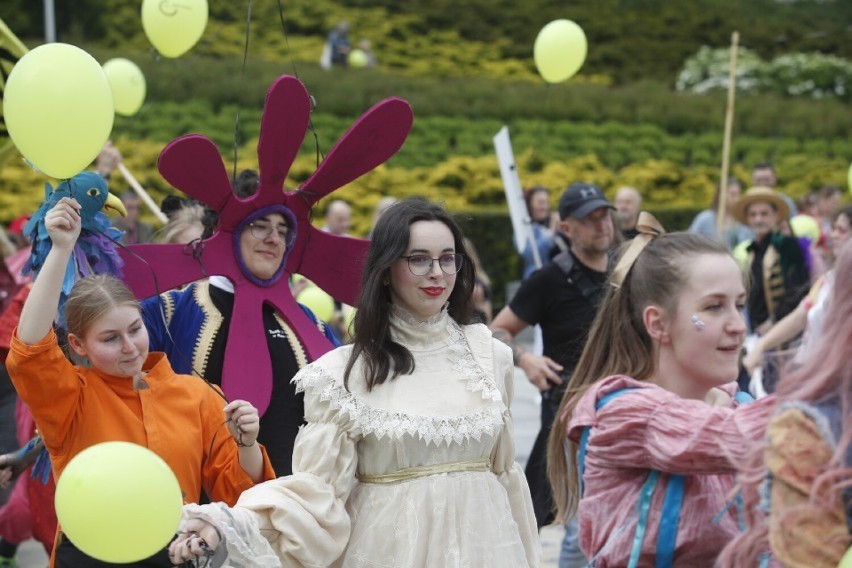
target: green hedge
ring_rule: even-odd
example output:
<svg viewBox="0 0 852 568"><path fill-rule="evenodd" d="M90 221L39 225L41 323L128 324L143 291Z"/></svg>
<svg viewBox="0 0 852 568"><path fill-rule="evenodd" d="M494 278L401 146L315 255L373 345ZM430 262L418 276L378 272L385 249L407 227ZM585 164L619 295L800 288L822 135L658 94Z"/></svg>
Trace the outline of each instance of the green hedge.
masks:
<svg viewBox="0 0 852 568"><path fill-rule="evenodd" d="M456 156L492 156L494 152L492 138L505 123L509 125L516 155L531 149L535 157L529 167L535 169L535 159L541 164L594 153L606 167L616 169L647 160L664 160L686 167L717 166L721 161L722 133L720 128L674 135L655 125L618 122L580 122L565 120L544 120L518 119L504 122L497 119L416 115L412 131L402 150L389 162L396 167L408 168L432 166ZM199 100L186 103L148 103L134 118L117 117L113 134L131 139L147 139L165 143L180 135L192 132L201 133L213 139L225 155L232 152L237 107L230 105L217 108L207 101ZM755 163L768 160L777 162L790 155L803 155L822 160L833 159L848 160L852 153L852 142L845 135L833 137L825 133L820 137L760 137L737 134L732 140L731 161L747 169ZM356 119L318 112L311 119L318 134L320 149L325 154ZM239 139L242 144L258 136L261 113L259 108L243 108L239 114ZM306 155L315 154L316 146L313 136L309 134L301 151ZM361 112L377 101L365 102Z"/></svg>
<svg viewBox="0 0 852 568"><path fill-rule="evenodd" d="M342 18L351 22L353 42L365 36L371 39L382 65L407 74L455 76L519 76L537 79L531 56L535 37L544 24L559 17L578 21L588 37L589 50L582 74L601 75L620 85L648 77L671 84L683 61L701 46L727 47L733 30L741 31L741 43L768 58L784 53L816 51L852 58L847 26L852 19L852 5L848 1L704 0L677 3L666 0L575 0L571 2L484 0L292 0L285 2L210 2L210 19L204 35L192 52L221 56L242 54L247 6L252 7L250 56L283 62L292 51L296 60L316 62L327 32ZM55 2L60 41L76 43L86 41L123 49L149 47L140 23L139 3L125 0L69 0ZM31 0L3 0L3 19L23 38L41 37L43 28L42 3ZM291 51L287 50L277 9L281 5Z"/></svg>
<svg viewBox="0 0 852 568"><path fill-rule="evenodd" d="M312 61L295 66L299 75L317 101L317 113L353 118L383 98L397 96L410 102L418 119L434 116L464 119L479 119L513 123L520 120L534 120L600 124L610 122L634 126L647 125L666 133L677 135L694 135L707 132L721 132L724 123L725 93L694 94L674 92L667 83L644 81L619 87L571 82L554 85L490 78L472 78L410 77L377 70L356 69L324 71ZM129 53L88 46L100 62L117 56L128 57L137 63L145 75L148 87L147 106L195 102L216 113L239 106L244 112L262 109L265 93L275 78L283 74L294 74L294 68L281 59L270 61L248 59L243 77L242 58L233 56L220 58L189 56L175 60L155 59L143 52ZM846 138L852 128L852 106L833 99L821 100L786 98L775 95L740 95L735 104L734 135L771 138L822 139Z"/></svg>

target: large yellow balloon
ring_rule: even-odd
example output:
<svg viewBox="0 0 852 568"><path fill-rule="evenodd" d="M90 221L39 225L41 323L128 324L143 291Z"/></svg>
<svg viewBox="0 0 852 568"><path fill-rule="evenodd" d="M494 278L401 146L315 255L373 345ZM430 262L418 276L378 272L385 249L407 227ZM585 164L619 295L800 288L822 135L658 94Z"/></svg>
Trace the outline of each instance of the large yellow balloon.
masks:
<svg viewBox="0 0 852 568"><path fill-rule="evenodd" d="M62 530L79 549L98 560L113 563L130 563L150 557L167 546L177 529L182 514L182 494L175 475L166 463L151 450L133 443L116 441L94 445L81 452L68 463L57 482L55 500L57 517Z"/></svg>
<svg viewBox="0 0 852 568"><path fill-rule="evenodd" d="M88 166L95 158L108 138L112 128L114 117L113 97L106 76L98 62L82 49L68 44L53 43L39 46L23 56L14 67L7 81L3 101L3 112L10 137L23 156L45 174L61 179L70 178Z"/></svg>
<svg viewBox="0 0 852 568"><path fill-rule="evenodd" d="M115 58L104 63L103 68L112 91L116 113L125 116L132 116L140 109L144 101L146 93L146 83L144 75L137 65L128 59L120 58Z"/></svg>
<svg viewBox="0 0 852 568"><path fill-rule="evenodd" d="M331 319L334 314L334 302L333 298L313 283L299 293L297 297L297 301L307 307L321 320L327 322Z"/></svg>
<svg viewBox="0 0 852 568"><path fill-rule="evenodd" d="M144 31L149 40L161 55L171 58L175 58L181 56L194 46L202 36L207 24L208 16L208 7L207 0L143 0L141 11L142 23Z"/></svg>
<svg viewBox="0 0 852 568"><path fill-rule="evenodd" d="M537 68L544 80L550 83L558 83L566 80L574 75L580 69L584 62L587 54L587 41L584 33L580 26L570 20L560 19L551 22L544 26L537 36L534 46L534 60Z"/></svg>

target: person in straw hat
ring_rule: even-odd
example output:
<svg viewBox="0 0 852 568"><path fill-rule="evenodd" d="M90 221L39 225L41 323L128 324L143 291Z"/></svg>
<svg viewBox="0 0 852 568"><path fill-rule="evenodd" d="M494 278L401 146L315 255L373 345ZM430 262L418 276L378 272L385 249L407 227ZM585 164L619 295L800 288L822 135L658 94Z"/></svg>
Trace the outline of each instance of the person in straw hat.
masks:
<svg viewBox="0 0 852 568"><path fill-rule="evenodd" d="M789 217L789 207L781 195L769 187L758 186L750 188L739 200L732 211L734 217L753 231L755 238L747 247L748 254L747 269L751 284L747 301L747 308L751 332L763 334L777 321L792 311L807 291L809 280L804 255L796 239L778 232L779 222Z"/></svg>

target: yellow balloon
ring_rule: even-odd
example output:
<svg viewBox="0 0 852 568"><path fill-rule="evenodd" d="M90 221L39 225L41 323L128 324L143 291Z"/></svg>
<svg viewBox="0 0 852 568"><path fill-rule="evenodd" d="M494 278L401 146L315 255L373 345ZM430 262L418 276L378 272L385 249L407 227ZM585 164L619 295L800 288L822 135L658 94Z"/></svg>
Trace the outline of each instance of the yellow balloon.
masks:
<svg viewBox="0 0 852 568"><path fill-rule="evenodd" d="M115 58L104 63L103 69L112 91L116 113L125 116L132 116L140 109L144 101L146 93L146 83L144 75L137 65L128 59L120 58Z"/></svg>
<svg viewBox="0 0 852 568"><path fill-rule="evenodd" d="M544 26L537 36L534 45L534 59L537 69L544 80L550 83L558 83L566 80L574 75L580 69L584 62L587 54L587 41L584 33L580 26L570 20L560 19L551 22Z"/></svg>
<svg viewBox="0 0 852 568"><path fill-rule="evenodd" d="M96 157L111 133L114 117L113 97L106 76L97 61L80 48L64 43L53 43L40 46L25 54L14 67L6 83L3 105L3 112L10 137L23 156L42 172L58 179L70 178L88 166Z"/></svg>
<svg viewBox="0 0 852 568"><path fill-rule="evenodd" d="M800 213L792 217L789 221L790 226L796 237L806 237L813 241L817 241L821 234L821 229L818 221L813 217L809 215Z"/></svg>
<svg viewBox="0 0 852 568"><path fill-rule="evenodd" d="M852 193L852 165L851 163L848 172L848 187L850 192Z"/></svg>
<svg viewBox="0 0 852 568"><path fill-rule="evenodd" d="M317 286L311 284L298 294L297 301L307 307L321 320L327 322L331 319L334 313L334 302L333 298Z"/></svg>
<svg viewBox="0 0 852 568"><path fill-rule="evenodd" d="M174 58L181 56L194 46L202 36L207 24L208 16L208 5L207 0L143 0L141 9L142 25L145 33L151 43L162 56Z"/></svg>
<svg viewBox="0 0 852 568"><path fill-rule="evenodd" d="M360 49L355 49L350 52L348 59L348 63L351 67L356 68L363 68L367 66L368 62L368 58L365 52Z"/></svg>
<svg viewBox="0 0 852 568"><path fill-rule="evenodd" d="M343 327L349 335L354 335L354 321L357 309L353 307L348 308L350 309L345 310L343 320Z"/></svg>
<svg viewBox="0 0 852 568"><path fill-rule="evenodd" d="M841 560L840 565L839 563L838 568L852 568L852 547L850 547L845 554Z"/></svg>
<svg viewBox="0 0 852 568"><path fill-rule="evenodd" d="M55 500L57 517L62 530L79 549L98 560L113 563L129 563L148 558L166 547L174 535L182 515L182 493L174 473L158 455L143 446L127 442L116 441L98 444L83 450L68 463L57 482Z"/></svg>

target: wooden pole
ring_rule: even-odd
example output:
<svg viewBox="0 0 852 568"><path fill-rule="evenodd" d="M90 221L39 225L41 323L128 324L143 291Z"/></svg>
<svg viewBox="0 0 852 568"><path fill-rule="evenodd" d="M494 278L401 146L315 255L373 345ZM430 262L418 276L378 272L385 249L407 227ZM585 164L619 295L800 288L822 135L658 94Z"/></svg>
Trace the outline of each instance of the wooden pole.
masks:
<svg viewBox="0 0 852 568"><path fill-rule="evenodd" d="M731 39L731 55L729 71L729 79L727 105L725 119L721 176L719 186L719 194L717 216L717 238L724 243L724 228L726 216L726 206L729 171L729 159L736 89L736 71L739 35L737 31L733 31Z"/></svg>
<svg viewBox="0 0 852 568"><path fill-rule="evenodd" d="M153 213L161 223L165 224L168 222L168 218L161 210L146 191L139 183L128 169L124 165L123 163L119 162L117 167L125 179L139 197Z"/></svg>

